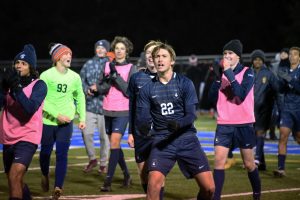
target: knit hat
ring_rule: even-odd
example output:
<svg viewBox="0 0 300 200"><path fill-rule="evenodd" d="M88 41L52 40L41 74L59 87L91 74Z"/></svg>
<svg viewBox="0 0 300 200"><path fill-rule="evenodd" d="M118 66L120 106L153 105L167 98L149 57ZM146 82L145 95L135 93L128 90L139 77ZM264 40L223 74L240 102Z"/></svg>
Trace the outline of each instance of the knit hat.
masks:
<svg viewBox="0 0 300 200"><path fill-rule="evenodd" d="M289 48L282 48L280 52L280 53L284 52L288 54L289 54Z"/></svg>
<svg viewBox="0 0 300 200"><path fill-rule="evenodd" d="M24 46L23 51L16 55L14 59L14 64L15 64L17 60L22 60L27 62L31 67L36 68L36 64L37 60L35 49L33 45L31 44L27 44L25 45Z"/></svg>
<svg viewBox="0 0 300 200"><path fill-rule="evenodd" d="M243 46L241 42L239 41L241 40L236 39L229 41L223 48L223 53L226 50L228 50L232 51L236 54L241 58L242 53L243 49Z"/></svg>
<svg viewBox="0 0 300 200"><path fill-rule="evenodd" d="M110 42L106 41L108 40L102 39L104 40L100 40L95 43L95 49L99 46L101 46L105 48L107 52L110 50Z"/></svg>
<svg viewBox="0 0 300 200"><path fill-rule="evenodd" d="M72 55L72 52L70 48L62 44L58 43L53 43L55 44L49 44L51 45L49 53L51 56L52 61L55 63L60 60L61 57L66 54L69 53Z"/></svg>
<svg viewBox="0 0 300 200"><path fill-rule="evenodd" d="M265 62L265 54L262 50L258 49L254 50L251 54L251 61L253 62L254 59L258 58L262 59L263 62Z"/></svg>

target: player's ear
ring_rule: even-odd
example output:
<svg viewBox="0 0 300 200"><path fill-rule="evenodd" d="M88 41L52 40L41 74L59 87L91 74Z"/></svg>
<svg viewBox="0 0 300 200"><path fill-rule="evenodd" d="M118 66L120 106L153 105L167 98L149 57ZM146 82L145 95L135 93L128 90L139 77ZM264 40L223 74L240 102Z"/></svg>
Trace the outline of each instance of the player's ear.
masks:
<svg viewBox="0 0 300 200"><path fill-rule="evenodd" d="M171 62L172 67L175 63L175 61L171 61Z"/></svg>

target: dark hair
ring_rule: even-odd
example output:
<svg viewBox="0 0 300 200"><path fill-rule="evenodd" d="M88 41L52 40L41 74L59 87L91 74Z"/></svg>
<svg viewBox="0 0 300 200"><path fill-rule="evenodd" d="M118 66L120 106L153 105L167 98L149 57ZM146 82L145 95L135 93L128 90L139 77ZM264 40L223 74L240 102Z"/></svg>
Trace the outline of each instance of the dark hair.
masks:
<svg viewBox="0 0 300 200"><path fill-rule="evenodd" d="M133 44L127 37L121 36L116 36L112 42L111 47L111 48L114 52L117 43L123 43L125 45L126 49L127 57L131 52L132 54L133 48Z"/></svg>

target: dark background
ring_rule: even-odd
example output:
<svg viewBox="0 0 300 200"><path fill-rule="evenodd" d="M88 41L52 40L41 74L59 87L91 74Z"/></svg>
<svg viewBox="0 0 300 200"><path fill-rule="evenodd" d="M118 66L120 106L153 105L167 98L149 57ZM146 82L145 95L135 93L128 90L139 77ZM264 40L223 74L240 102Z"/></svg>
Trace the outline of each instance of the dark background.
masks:
<svg viewBox="0 0 300 200"><path fill-rule="evenodd" d="M134 43L134 51L132 56L139 56L145 43L152 39L166 41L174 47L177 55L189 55L193 53L198 55L221 54L224 44L231 39L237 38L241 40L244 45L244 53L249 53L258 47L266 52L278 52L282 47L300 46L300 4L298 0L257 0L249 1L183 0L86 0L82 1L66 0L39 0L35 1L29 0L1 0L0 7L1 36L0 41L0 60L12 60L16 54L22 50L24 44L31 43L36 47L38 59L49 59L48 46L49 42L59 42L65 44L71 48L75 58L86 58L94 55L94 44L97 40L105 38L111 41L117 35L127 36Z"/></svg>

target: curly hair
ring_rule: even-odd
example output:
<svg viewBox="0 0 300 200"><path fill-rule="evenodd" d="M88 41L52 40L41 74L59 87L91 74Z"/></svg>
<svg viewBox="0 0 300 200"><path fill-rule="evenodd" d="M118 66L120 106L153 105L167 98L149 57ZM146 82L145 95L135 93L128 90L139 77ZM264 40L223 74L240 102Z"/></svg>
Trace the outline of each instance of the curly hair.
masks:
<svg viewBox="0 0 300 200"><path fill-rule="evenodd" d="M123 43L125 45L126 49L126 52L128 56L131 52L132 54L133 48L133 44L127 37L123 36L115 36L114 40L112 42L111 47L112 51L114 51L117 43Z"/></svg>

